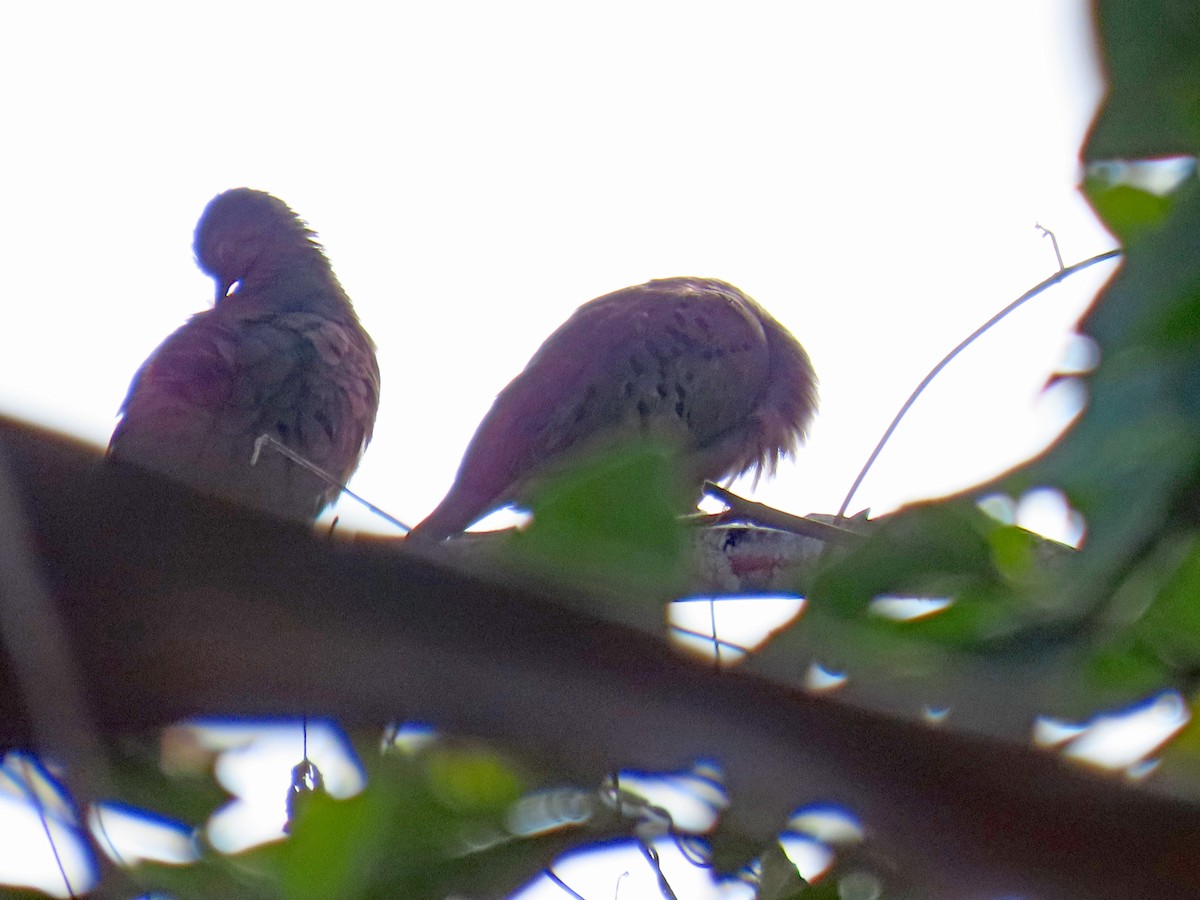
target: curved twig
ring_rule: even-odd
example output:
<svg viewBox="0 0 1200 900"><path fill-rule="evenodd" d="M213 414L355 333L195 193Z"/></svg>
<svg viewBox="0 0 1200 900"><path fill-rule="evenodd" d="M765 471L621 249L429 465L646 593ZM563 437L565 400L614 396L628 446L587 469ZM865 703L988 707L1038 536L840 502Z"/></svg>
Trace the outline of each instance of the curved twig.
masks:
<svg viewBox="0 0 1200 900"><path fill-rule="evenodd" d="M1121 249L1116 249L1095 256L1069 267L1063 268L1022 295L992 317L950 351L924 378L904 403L882 436L853 482L838 511L838 517L843 518L854 496L871 467L905 415L936 376L959 354L978 338L1000 321L1026 302L1069 276L1100 262L1121 256Z"/></svg>

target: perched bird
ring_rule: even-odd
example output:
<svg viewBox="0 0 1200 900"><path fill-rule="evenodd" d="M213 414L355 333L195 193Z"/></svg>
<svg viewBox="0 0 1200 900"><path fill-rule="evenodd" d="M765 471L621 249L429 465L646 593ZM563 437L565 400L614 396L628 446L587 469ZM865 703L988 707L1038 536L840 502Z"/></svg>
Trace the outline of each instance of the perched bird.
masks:
<svg viewBox="0 0 1200 900"><path fill-rule="evenodd" d="M677 448L685 476L700 482L732 477L751 470L773 473L779 458L793 454L816 410L816 379L805 351L791 334L750 297L723 281L678 276L620 290L584 304L541 345L524 370L500 393L469 444L452 488L438 507L410 533L409 540L437 541L462 531L484 515L510 503L519 503L530 480L605 442L648 436L668 440Z"/></svg>
<svg viewBox="0 0 1200 900"><path fill-rule="evenodd" d="M238 187L211 199L195 229L194 251L199 267L216 281L215 307L194 315L157 348L135 374L109 446L110 458L150 468L200 489L290 519L311 519L336 497L337 489L281 454L267 448L251 466L257 437L266 433L344 482L353 473L371 436L378 407L380 379L373 342L361 326L314 233L284 202L265 192Z"/></svg>

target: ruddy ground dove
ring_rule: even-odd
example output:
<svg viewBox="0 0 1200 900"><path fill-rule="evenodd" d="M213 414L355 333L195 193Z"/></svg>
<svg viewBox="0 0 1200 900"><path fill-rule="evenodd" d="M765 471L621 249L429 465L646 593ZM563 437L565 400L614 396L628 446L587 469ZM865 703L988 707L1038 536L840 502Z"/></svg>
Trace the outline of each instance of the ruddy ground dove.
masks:
<svg viewBox="0 0 1200 900"><path fill-rule="evenodd" d="M372 341L360 324L314 233L284 202L265 192L238 187L211 200L196 226L194 249L199 267L216 280L216 306L193 316L154 351L134 377L109 446L110 457L156 470L200 489L290 519L311 519L336 497L337 489L288 458L267 448L251 466L257 438L267 433L344 483L355 470L372 433L379 400L380 376Z"/></svg>
<svg viewBox="0 0 1200 900"><path fill-rule="evenodd" d="M523 371L500 393L467 448L454 484L441 504L409 534L409 540L436 541L460 532L484 515L510 503L520 503L529 482L579 456L586 450L618 441L651 437L670 442L685 475L699 486L704 479L720 480L754 470L773 474L778 460L795 452L816 410L816 378L806 353L796 339L759 305L732 285L714 279L676 277L619 290L585 304L542 344Z"/></svg>

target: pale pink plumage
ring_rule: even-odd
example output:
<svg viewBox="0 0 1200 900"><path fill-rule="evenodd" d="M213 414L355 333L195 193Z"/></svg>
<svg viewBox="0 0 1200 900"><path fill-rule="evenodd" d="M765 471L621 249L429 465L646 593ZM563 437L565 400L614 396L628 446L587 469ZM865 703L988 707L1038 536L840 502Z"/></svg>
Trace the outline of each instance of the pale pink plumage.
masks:
<svg viewBox="0 0 1200 900"><path fill-rule="evenodd" d="M543 343L523 371L499 395L470 442L455 481L445 499L409 536L419 540L438 540L461 531L486 514L508 503L519 502L529 481L603 442L654 435L677 446L684 472L696 481L725 479L751 470L773 473L779 458L792 454L802 439L816 409L816 379L805 351L790 333L753 300L724 281L696 278L668 278L620 290L585 304Z"/></svg>
<svg viewBox="0 0 1200 900"><path fill-rule="evenodd" d="M112 458L155 470L208 492L288 518L310 519L337 496L335 488L276 452L265 451L251 467L255 439L268 433L344 482L353 472L372 433L379 400L379 372L372 341L360 324L312 231L286 204L267 193L241 188L221 193L208 204L195 230L196 262L217 281L215 306L192 317L160 345L135 374L108 449Z"/></svg>

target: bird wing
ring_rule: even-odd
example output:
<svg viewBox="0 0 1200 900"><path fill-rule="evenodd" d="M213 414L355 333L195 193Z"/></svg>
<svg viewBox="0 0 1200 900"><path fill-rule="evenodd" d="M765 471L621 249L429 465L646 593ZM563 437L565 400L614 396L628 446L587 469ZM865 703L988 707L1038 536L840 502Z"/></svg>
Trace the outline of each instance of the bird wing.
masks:
<svg viewBox="0 0 1200 900"><path fill-rule="evenodd" d="M753 413L765 390L771 365L764 329L739 292L723 283L692 279L666 279L617 291L584 305L542 344L523 372L501 392L467 448L455 485L434 516L447 522L450 532L465 527L482 513L516 499L526 479L571 452L585 449L594 441L615 434L652 432L680 442L686 454L713 452L721 476L733 460L732 448L723 445Z"/></svg>
<svg viewBox="0 0 1200 900"><path fill-rule="evenodd" d="M134 377L109 448L114 457L137 462L178 478L286 515L311 516L337 492L275 453L251 470L249 466L256 438L266 432L342 479L349 477L370 437L378 401L379 375L372 348L359 329L307 311L241 317L236 307L223 305L199 314L165 340Z"/></svg>

